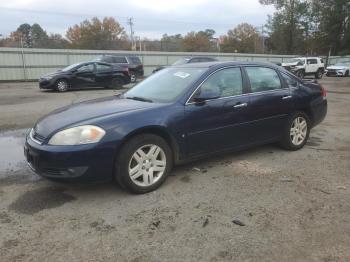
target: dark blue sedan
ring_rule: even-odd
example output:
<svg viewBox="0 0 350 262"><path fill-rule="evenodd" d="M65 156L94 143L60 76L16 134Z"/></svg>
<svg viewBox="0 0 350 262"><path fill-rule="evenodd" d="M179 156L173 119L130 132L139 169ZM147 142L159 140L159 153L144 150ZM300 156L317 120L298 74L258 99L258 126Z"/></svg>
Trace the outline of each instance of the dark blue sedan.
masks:
<svg viewBox="0 0 350 262"><path fill-rule="evenodd" d="M311 129L325 118L327 111L326 91L316 82L302 81L282 68L271 64L259 63L228 62L222 63L213 63L191 64L167 68L149 77L122 95L83 102L56 110L39 120L27 136L24 150L26 158L31 168L40 175L49 179L70 181L79 180L103 180L114 179L123 187L135 193L145 193L156 189L163 183L174 165L212 154L241 149L267 143L278 142L287 150L298 150L305 145Z"/></svg>

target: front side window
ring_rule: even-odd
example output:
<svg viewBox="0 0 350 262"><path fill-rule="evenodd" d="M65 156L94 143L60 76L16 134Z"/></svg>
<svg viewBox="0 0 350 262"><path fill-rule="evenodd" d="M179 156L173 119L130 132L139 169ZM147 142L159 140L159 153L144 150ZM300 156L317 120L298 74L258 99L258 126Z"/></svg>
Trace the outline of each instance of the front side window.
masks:
<svg viewBox="0 0 350 262"><path fill-rule="evenodd" d="M92 64L88 64L84 65L77 69L78 72L93 72L94 70L94 65Z"/></svg>
<svg viewBox="0 0 350 262"><path fill-rule="evenodd" d="M105 71L110 71L111 67L111 66L103 64L97 63L96 65L96 69L98 72Z"/></svg>
<svg viewBox="0 0 350 262"><path fill-rule="evenodd" d="M274 90L281 89L282 87L280 79L277 73L274 69L263 67L246 67L246 71L248 75L252 92L260 92Z"/></svg>
<svg viewBox="0 0 350 262"><path fill-rule="evenodd" d="M223 69L217 72L212 75L204 82L198 92L206 91L210 91L217 94L221 97L227 97L236 95L240 95L243 93L243 89L242 76L240 68L226 68L228 69Z"/></svg>

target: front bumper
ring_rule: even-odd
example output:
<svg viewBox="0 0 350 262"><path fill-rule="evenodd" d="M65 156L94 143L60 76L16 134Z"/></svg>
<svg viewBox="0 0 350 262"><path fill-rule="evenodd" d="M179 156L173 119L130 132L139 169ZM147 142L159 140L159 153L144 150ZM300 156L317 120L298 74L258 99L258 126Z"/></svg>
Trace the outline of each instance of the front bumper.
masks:
<svg viewBox="0 0 350 262"><path fill-rule="evenodd" d="M66 181L105 181L113 178L114 163L115 147L107 144L96 144L73 146L54 146L35 143L28 135L24 147L24 154L28 164L34 172L43 177L51 179Z"/></svg>
<svg viewBox="0 0 350 262"><path fill-rule="evenodd" d="M55 89L55 81L52 79L48 80L43 78L40 78L38 82L39 82L39 88L42 89Z"/></svg>
<svg viewBox="0 0 350 262"><path fill-rule="evenodd" d="M327 70L326 75L329 76L344 76L345 74L345 72L338 70Z"/></svg>

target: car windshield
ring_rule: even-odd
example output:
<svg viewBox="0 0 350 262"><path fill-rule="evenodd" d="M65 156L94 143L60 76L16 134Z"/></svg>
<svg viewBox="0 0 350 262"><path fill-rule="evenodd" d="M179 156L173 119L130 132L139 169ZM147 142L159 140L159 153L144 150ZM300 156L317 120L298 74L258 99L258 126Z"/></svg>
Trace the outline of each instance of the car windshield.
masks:
<svg viewBox="0 0 350 262"><path fill-rule="evenodd" d="M181 94L183 94L190 84L197 80L200 76L208 68L169 68L162 70L141 82L124 94L125 99L126 98L150 102L161 102L166 103L175 101Z"/></svg>
<svg viewBox="0 0 350 262"><path fill-rule="evenodd" d="M66 71L64 72L69 71L74 68L80 65L81 65L81 63L77 63L66 67L61 70L62 71Z"/></svg>
<svg viewBox="0 0 350 262"><path fill-rule="evenodd" d="M189 58L183 58L176 61L176 62L171 65L182 65L188 63L188 61L191 59Z"/></svg>

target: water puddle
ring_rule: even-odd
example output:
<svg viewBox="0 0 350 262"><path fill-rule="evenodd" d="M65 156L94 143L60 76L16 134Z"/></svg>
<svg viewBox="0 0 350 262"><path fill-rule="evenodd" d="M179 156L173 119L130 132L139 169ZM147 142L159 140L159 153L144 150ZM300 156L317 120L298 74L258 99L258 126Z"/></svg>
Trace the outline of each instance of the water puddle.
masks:
<svg viewBox="0 0 350 262"><path fill-rule="evenodd" d="M0 178L6 177L26 167L26 164L23 153L23 147L25 139L25 135L28 129L18 129L20 130L15 130L0 132Z"/></svg>

